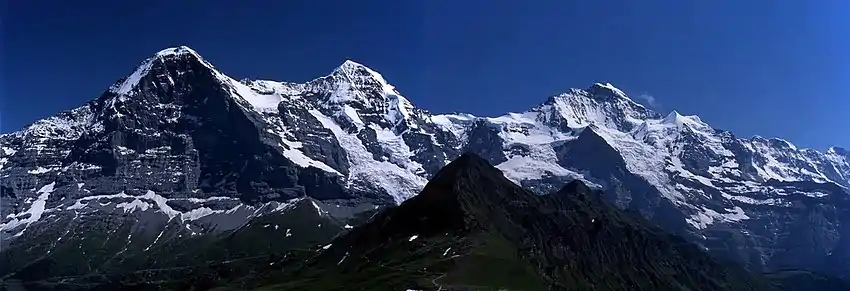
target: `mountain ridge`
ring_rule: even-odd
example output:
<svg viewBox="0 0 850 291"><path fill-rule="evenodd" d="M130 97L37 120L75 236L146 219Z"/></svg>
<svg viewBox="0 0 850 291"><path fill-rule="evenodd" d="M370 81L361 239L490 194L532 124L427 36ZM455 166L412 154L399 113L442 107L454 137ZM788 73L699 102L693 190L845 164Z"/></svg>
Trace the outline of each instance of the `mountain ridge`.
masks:
<svg viewBox="0 0 850 291"><path fill-rule="evenodd" d="M416 107L377 72L353 61L346 61L328 75L303 83L229 78L188 47L163 49L87 104L35 122L19 131L0 135L1 216L0 245L14 244L22 224L45 223L59 216L75 217L82 212L73 205L84 204L87 215L117 213L158 217L169 221L174 217L193 217L200 228L222 231L246 223L250 218L299 197L310 196L347 215L375 206L397 204L415 196L444 165L464 152L474 152L502 171L511 181L542 194L552 192L576 178L604 191L606 200L623 209L635 211L672 232L756 270L769 270L785 263L773 262L778 255L815 257L817 262L826 262L850 248L841 238L850 237L850 216L844 203L850 183L850 156L838 146L823 152L797 148L786 141L758 138L740 139L730 132L713 128L695 116L683 116L674 111L665 117L643 106L609 83L597 83L586 89L569 89L526 111L493 117L479 117L468 114L434 114ZM795 240L810 221L824 220L813 233L816 243ZM53 182L55 187L50 195L36 191ZM158 200L139 198L150 190ZM729 238L729 230L740 231L744 236ZM81 203L106 194L97 204Z"/></svg>
<svg viewBox="0 0 850 291"><path fill-rule="evenodd" d="M606 290L690 290L696 288L707 290L771 290L770 284L731 265L723 265L682 240L668 237L612 207L608 206L580 181L573 181L555 194L538 196L515 185L485 160L470 153L465 153L442 169L420 194L391 209L378 214L366 223L335 239L314 257L298 267L284 268L282 276L268 277L260 283L268 288L326 290L336 290L344 286L357 289L461 289L465 287L517 290L583 290L589 288L602 288ZM369 280L373 276L380 276L382 280ZM377 269L386 269L385 273L377 273Z"/></svg>
<svg viewBox="0 0 850 291"><path fill-rule="evenodd" d="M439 171L420 194L397 205L376 212L355 227L336 221L310 198L293 201L288 212L258 217L235 231L174 240L157 246L150 252L124 249L134 254L120 260L108 260L108 267L83 276L38 277L42 272L61 270L68 265L37 260L20 274L5 277L0 286L26 288L30 290L92 290L121 288L168 290L192 290L217 288L221 290L340 290L344 289L385 290L403 288L417 290L453 290L467 288L493 288L513 290L583 290L589 288L612 290L804 290L816 285L839 291L847 282L797 271L772 273L769 278L749 273L738 266L711 257L696 246L659 229L638 215L625 213L604 201L600 193L576 179L549 195L537 195L516 185L485 160L471 153L465 153ZM314 223L329 224L329 229L318 231L309 226Z"/></svg>
<svg viewBox="0 0 850 291"><path fill-rule="evenodd" d="M172 56L190 55L195 57L207 64L210 64L193 49L186 45L180 45L163 49L150 57L134 70L134 74L124 78L108 89L111 90L128 91L119 89L129 84L128 82L122 80L134 76L136 71L143 66L150 59L158 57L162 58ZM327 75L314 78L306 83L310 83L319 79L328 77L345 67L353 67L364 68L372 72L376 72L365 65L352 59L345 59L341 64L334 69ZM588 91L596 90L593 88L600 88L612 92L620 92L617 94L624 97L628 100L642 107L646 106L626 96L623 91L615 87L610 83L601 83L597 82L592 84ZM815 148L799 148L800 151L807 150L811 150L821 152L830 152L841 153L847 156L848 152L847 147L837 145L828 147L826 150L819 150ZM283 81L278 81L270 79L252 79L244 78L237 81L243 84L253 82L271 82L285 84L301 85L298 83ZM795 148L796 147L785 139L778 137L764 137L758 134L756 134L746 139L777 140L787 142ZM439 115L447 115L460 114L472 116L478 116L455 111L435 114ZM563 93L558 93L550 96L551 99L576 90L582 90L575 88L571 88ZM20 131L32 125L38 121L26 125L22 128L10 132L0 133L0 135L5 135ZM60 113L72 111L80 107L75 107L64 110L60 110ZM669 114L679 114L677 110L673 109ZM48 119L54 116L50 116L42 119ZM689 115L697 117L697 115ZM261 85L256 86L261 88Z"/></svg>

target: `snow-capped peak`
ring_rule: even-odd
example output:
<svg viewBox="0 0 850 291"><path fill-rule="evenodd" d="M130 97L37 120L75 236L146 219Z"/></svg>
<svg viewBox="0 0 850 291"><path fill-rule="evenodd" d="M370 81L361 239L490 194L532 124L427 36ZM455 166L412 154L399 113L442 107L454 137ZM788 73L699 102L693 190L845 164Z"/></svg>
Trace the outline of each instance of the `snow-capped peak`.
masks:
<svg viewBox="0 0 850 291"><path fill-rule="evenodd" d="M351 60L345 60L342 64L335 69L334 70L331 75L345 75L349 77L370 77L379 83L386 84L387 82L381 74L364 65Z"/></svg>
<svg viewBox="0 0 850 291"><path fill-rule="evenodd" d="M624 92L616 87L609 83L596 83L586 90L594 96L617 97L624 98L630 100Z"/></svg>
<svg viewBox="0 0 850 291"><path fill-rule="evenodd" d="M133 73L121 82L113 86L110 91L118 95L110 101L114 106L116 102L125 100L127 96L135 94L134 90L151 71L155 71L153 78L161 78L160 83L168 82L171 86L179 78L182 72L175 73L170 71L165 64L176 62L184 62L205 67L208 73L234 97L244 101L243 105L259 112L276 111L278 104L284 99L283 95L296 93L292 83L277 83L269 81L240 82L220 72L210 63L205 60L194 50L186 46L178 46L161 50L150 57L137 67Z"/></svg>
<svg viewBox="0 0 850 291"><path fill-rule="evenodd" d="M620 90L608 83L596 83L587 89L573 89L555 96L550 97L547 101L531 110L543 113L538 117L551 125L558 124L565 125L571 128L580 128L590 124L617 129L626 133L647 119L660 119L661 117L656 113L631 100Z"/></svg>
<svg viewBox="0 0 850 291"><path fill-rule="evenodd" d="M342 74L354 81L363 78L370 78L378 84L387 92L399 95L394 86L390 85L382 75L374 70L352 60L345 60L342 64L333 71L332 75Z"/></svg>
<svg viewBox="0 0 850 291"><path fill-rule="evenodd" d="M674 110L668 114L664 119L663 122L669 124L680 124L684 122L684 117L681 115L675 110Z"/></svg>
<svg viewBox="0 0 850 291"><path fill-rule="evenodd" d="M689 116L681 115L678 111L674 110L663 119L662 119L661 123L673 126L675 126L680 129L684 128L688 128L693 130L702 131L711 131L711 127L707 124L702 121L698 116L694 115L687 115Z"/></svg>
<svg viewBox="0 0 850 291"><path fill-rule="evenodd" d="M772 147L782 149L782 148L787 149L794 151L798 150L795 145L783 139L777 138L766 138L759 135L754 135L749 141L763 144L768 145Z"/></svg>
<svg viewBox="0 0 850 291"><path fill-rule="evenodd" d="M828 154L835 155L841 155L846 157L850 157L850 151L841 147L830 147L827 151Z"/></svg>
<svg viewBox="0 0 850 291"><path fill-rule="evenodd" d="M137 67L131 75L126 78L120 83L115 85L110 88L111 92L121 95L129 94L139 83L142 78L148 74L156 62L163 62L186 57L191 57L196 59L202 64L212 69L213 68L211 64L203 59L196 51L186 46L179 46L164 49L158 52L144 61Z"/></svg>
<svg viewBox="0 0 850 291"><path fill-rule="evenodd" d="M310 82L307 87L330 92L322 97L323 107L338 111L352 123L362 125L370 121L362 119L360 115L371 116L378 116L392 128L402 123L408 123L415 110L413 104L399 93L380 73L354 61L346 60L329 75ZM414 127L414 124L407 124Z"/></svg>
<svg viewBox="0 0 850 291"><path fill-rule="evenodd" d="M372 71L370 69L364 65L355 61L348 59L343 61L343 63L335 70L341 70L345 69L346 70L355 70L364 69Z"/></svg>
<svg viewBox="0 0 850 291"><path fill-rule="evenodd" d="M179 46L175 47L172 47L164 49L160 51L155 54L156 57L167 57L185 55L190 55L199 58L201 58L199 54L195 51L187 46Z"/></svg>
<svg viewBox="0 0 850 291"><path fill-rule="evenodd" d="M797 147L795 145L788 141L783 139L777 138L773 138L769 140L775 145L781 147L785 147L795 151L797 150Z"/></svg>
<svg viewBox="0 0 850 291"><path fill-rule="evenodd" d="M694 121L689 115L688 117L681 115L678 111L674 110L673 110L662 120L663 123L668 124L680 126L689 125L695 123L695 119Z"/></svg>

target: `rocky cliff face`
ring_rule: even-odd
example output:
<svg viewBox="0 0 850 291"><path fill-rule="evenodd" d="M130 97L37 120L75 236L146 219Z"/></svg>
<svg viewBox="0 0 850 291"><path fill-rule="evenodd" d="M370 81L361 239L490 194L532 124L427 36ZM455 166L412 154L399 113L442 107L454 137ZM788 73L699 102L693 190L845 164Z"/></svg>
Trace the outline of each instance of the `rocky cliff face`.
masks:
<svg viewBox="0 0 850 291"><path fill-rule="evenodd" d="M186 46L163 50L148 59L96 99L80 107L40 120L21 130L0 136L0 215L0 245L5 253L27 249L36 259L62 245L65 236L85 237L90 229L108 233L120 226L128 228L128 241L145 240L145 247L154 247L171 237L236 229L256 217L283 211L296 199L311 197L320 209L340 218L380 205L397 204L415 195L440 168L464 151L475 152L503 171L508 179L539 193L550 193L576 178L603 190L609 202L647 217L667 230L680 234L716 253L739 261L756 270L801 267L845 272L850 236L850 155L846 149L832 148L825 152L797 148L787 141L757 137L744 139L704 123L696 116L683 116L675 111L665 116L649 110L610 84L595 84L586 89L572 89L526 111L494 117L479 117L466 114L434 114L414 106L377 72L349 60L328 75L303 84L276 81L231 79ZM31 245L47 234L56 243Z"/></svg>

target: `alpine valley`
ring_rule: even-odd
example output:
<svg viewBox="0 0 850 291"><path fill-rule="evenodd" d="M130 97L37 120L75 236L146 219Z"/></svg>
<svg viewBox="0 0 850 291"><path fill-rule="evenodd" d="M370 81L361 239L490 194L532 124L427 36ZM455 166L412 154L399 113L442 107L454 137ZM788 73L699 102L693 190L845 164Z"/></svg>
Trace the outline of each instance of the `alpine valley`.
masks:
<svg viewBox="0 0 850 291"><path fill-rule="evenodd" d="M239 289L274 281L281 267L286 270L287 290L324 290L306 288L322 269L337 275L336 279L371 284L364 274L386 286L362 285L355 290L442 288L450 284L532 290L586 290L587 286L608 286L598 290L755 290L773 290L769 280L800 283L802 279L839 284L815 273L841 278L850 273L850 151L835 146L824 152L799 148L782 139L742 138L675 111L663 116L637 103L611 84L598 82L585 89L570 89L522 112L486 118L462 113L436 114L415 106L373 69L348 60L329 74L305 83L232 79L191 49L182 45L157 52L91 102L0 136L0 276L11 287L39 281L33 288L87 289L130 284L166 284L175 289L208 289L224 281ZM506 281L491 286L465 271L450 272L443 257L460 258L463 269L488 269ZM647 264L638 274L622 268L615 276L575 271L588 266L618 266ZM583 248L595 258L566 263ZM396 271L385 277L375 266ZM686 277L665 277L673 269ZM623 238L639 245L623 246Z"/></svg>

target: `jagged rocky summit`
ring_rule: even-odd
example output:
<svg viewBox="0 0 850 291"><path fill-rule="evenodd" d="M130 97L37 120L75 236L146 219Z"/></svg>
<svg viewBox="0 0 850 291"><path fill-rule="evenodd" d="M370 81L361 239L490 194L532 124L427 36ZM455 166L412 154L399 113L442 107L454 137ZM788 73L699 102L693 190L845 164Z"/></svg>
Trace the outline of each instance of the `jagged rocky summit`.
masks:
<svg viewBox="0 0 850 291"><path fill-rule="evenodd" d="M367 210L400 203L414 196L438 170L465 151L476 153L504 172L507 179L541 194L552 192L576 178L604 191L604 199L622 209L632 211L720 256L737 260L755 272L797 267L848 275L850 258L850 153L836 146L824 152L797 148L785 140L756 137L746 139L708 125L697 116L661 115L639 104L609 83L596 83L586 89L571 89L527 110L495 117L480 117L467 114L435 114L416 107L376 71L349 60L328 75L305 83L232 79L186 46L159 51L91 102L0 136L0 251L17 262L48 259L60 249L87 245L79 241L117 236L116 229L122 229L118 246L137 246L142 253L187 236L234 231L256 219L285 212L295 203L307 198L319 213L343 221ZM3 274L13 272L21 265L4 264Z"/></svg>

